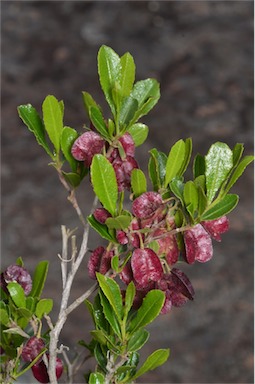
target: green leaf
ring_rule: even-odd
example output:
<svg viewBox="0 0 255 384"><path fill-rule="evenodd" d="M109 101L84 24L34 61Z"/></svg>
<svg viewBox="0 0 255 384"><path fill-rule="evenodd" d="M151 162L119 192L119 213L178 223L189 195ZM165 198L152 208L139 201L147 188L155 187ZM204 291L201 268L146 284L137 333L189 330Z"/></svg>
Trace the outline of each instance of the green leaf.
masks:
<svg viewBox="0 0 255 384"><path fill-rule="evenodd" d="M104 294L108 300L118 319L121 320L122 316L122 298L119 285L112 279L105 276L99 273L96 273L97 279L100 287Z"/></svg>
<svg viewBox="0 0 255 384"><path fill-rule="evenodd" d="M78 135L77 131L69 127L65 126L62 131L61 136L61 149L66 159L70 165L73 172L74 171L75 173L77 166L77 162L73 157L71 153L71 149L74 142Z"/></svg>
<svg viewBox="0 0 255 384"><path fill-rule="evenodd" d="M101 373L97 372L95 373L91 373L89 377L89 384L103 384L105 383L105 379L103 375Z"/></svg>
<svg viewBox="0 0 255 384"><path fill-rule="evenodd" d="M194 179L201 175L204 175L205 173L205 160L203 155L197 154L194 159L193 166L193 173Z"/></svg>
<svg viewBox="0 0 255 384"><path fill-rule="evenodd" d="M74 188L78 187L80 184L82 179L80 175L74 172L66 172L62 171L62 173L66 181Z"/></svg>
<svg viewBox="0 0 255 384"><path fill-rule="evenodd" d="M87 217L87 220L92 228L97 231L100 235L102 237L107 240L114 242L116 242L116 239L109 233L108 228L105 224L102 224L97 221L92 214Z"/></svg>
<svg viewBox="0 0 255 384"><path fill-rule="evenodd" d="M101 344L103 344L103 345L107 343L107 338L102 330L94 330L90 332L93 338Z"/></svg>
<svg viewBox="0 0 255 384"><path fill-rule="evenodd" d="M132 380L134 380L138 378L140 376L149 371L154 369L163 364L167 361L168 357L169 357L170 351L169 349L161 349L154 351L146 360L139 370L137 372L132 378Z"/></svg>
<svg viewBox="0 0 255 384"><path fill-rule="evenodd" d="M111 217L107 218L105 223L109 229L120 229L125 230L129 225L131 221L131 217L126 215L120 215L118 216L113 218Z"/></svg>
<svg viewBox="0 0 255 384"><path fill-rule="evenodd" d="M185 140L185 153L183 162L178 174L179 176L183 175L187 168L190 161L192 150L192 140L193 139L189 138Z"/></svg>
<svg viewBox="0 0 255 384"><path fill-rule="evenodd" d="M253 161L254 161L254 156L245 156L240 162L233 173L227 185L224 189L224 194L226 194L233 186L243 173L247 166Z"/></svg>
<svg viewBox="0 0 255 384"><path fill-rule="evenodd" d="M89 109L89 116L93 124L97 130L104 138L109 139L109 135L108 130L106 125L101 111L98 107L92 106Z"/></svg>
<svg viewBox="0 0 255 384"><path fill-rule="evenodd" d="M135 119L134 118L136 112L138 108L138 104L137 100L130 96L129 96L125 98L121 106L119 118L121 125L128 127L131 121L132 123Z"/></svg>
<svg viewBox="0 0 255 384"><path fill-rule="evenodd" d="M97 329L102 329L109 333L109 325L107 320L104 314L103 307L101 303L101 298L99 294L97 294L94 300L93 311L93 315L95 323Z"/></svg>
<svg viewBox="0 0 255 384"><path fill-rule="evenodd" d="M198 215L201 216L204 212L207 206L207 198L205 194L204 189L199 185L197 186L198 200Z"/></svg>
<svg viewBox="0 0 255 384"><path fill-rule="evenodd" d="M140 123L135 123L129 127L127 131L130 133L134 141L136 147L142 145L147 138L149 129L147 125Z"/></svg>
<svg viewBox="0 0 255 384"><path fill-rule="evenodd" d="M53 300L51 299L42 299L37 303L36 307L36 311L35 312L36 316L40 319L46 314L46 315L50 313L53 307Z"/></svg>
<svg viewBox="0 0 255 384"><path fill-rule="evenodd" d="M239 199L238 195L233 194L229 194L225 196L225 197L212 207L206 210L201 217L201 221L212 220L218 219L219 218L227 214L234 209L237 204Z"/></svg>
<svg viewBox="0 0 255 384"><path fill-rule="evenodd" d="M21 285L16 282L12 282L8 284L7 283L7 288L12 299L15 304L18 308L21 307L25 307L26 305L26 299L24 291Z"/></svg>
<svg viewBox="0 0 255 384"><path fill-rule="evenodd" d="M166 169L167 157L163 152L159 152L156 148L153 148L153 149L149 151L151 156L149 162L149 172L150 178L153 184L154 190L157 191L164 185L164 182L166 173Z"/></svg>
<svg viewBox="0 0 255 384"><path fill-rule="evenodd" d="M128 285L125 294L125 304L124 311L124 315L126 318L129 312L132 307L136 291L135 286L132 280Z"/></svg>
<svg viewBox="0 0 255 384"><path fill-rule="evenodd" d="M2 308L0 308L0 323L6 326L8 326L9 322L9 318L8 314L6 310Z"/></svg>
<svg viewBox="0 0 255 384"><path fill-rule="evenodd" d="M186 148L185 143L183 140L178 140L172 147L169 153L167 160L166 166L165 187L169 184L174 177L179 176L179 173L182 168L182 165L185 159L185 152Z"/></svg>
<svg viewBox="0 0 255 384"><path fill-rule="evenodd" d="M118 197L118 189L116 177L114 169L111 163L101 154L96 154L93 158L91 166L91 179L94 190L95 193L102 204L111 214L113 217L115 214Z"/></svg>
<svg viewBox="0 0 255 384"><path fill-rule="evenodd" d="M98 70L100 83L106 99L111 109L114 116L116 111L115 106L113 100L112 90L116 82L120 81L121 75L121 67L120 58L116 52L111 48L107 46L103 45L99 50L98 55Z"/></svg>
<svg viewBox="0 0 255 384"><path fill-rule="evenodd" d="M244 145L240 143L237 143L234 147L232 153L233 151L233 167L234 167L238 164L244 150Z"/></svg>
<svg viewBox="0 0 255 384"><path fill-rule="evenodd" d="M29 309L21 307L17 309L18 316L24 317L23 318L27 321L29 321L32 317L33 314Z"/></svg>
<svg viewBox="0 0 255 384"><path fill-rule="evenodd" d="M23 267L24 267L24 263L22 257L18 257L16 261L16 265Z"/></svg>
<svg viewBox="0 0 255 384"><path fill-rule="evenodd" d="M54 157L45 138L45 131L43 123L35 108L30 104L26 104L28 105L20 105L18 108L18 112L19 116L28 128L34 134L39 145L41 145L49 156L53 159Z"/></svg>
<svg viewBox="0 0 255 384"><path fill-rule="evenodd" d="M103 308L103 312L106 319L116 335L121 338L121 334L120 329L119 322L115 313L112 307L112 306L107 298L102 291L99 291L99 292L101 304Z"/></svg>
<svg viewBox="0 0 255 384"><path fill-rule="evenodd" d="M82 94L84 105L85 108L87 113L88 117L90 116L89 113L91 107L96 107L94 108L100 109L100 107L93 98L88 92L83 91Z"/></svg>
<svg viewBox="0 0 255 384"><path fill-rule="evenodd" d="M149 78L147 79L136 82L131 93L131 97L135 98L138 102L138 109L134 117L133 123L134 123L141 117L147 114L154 106L158 101L160 97L160 93L159 84L156 79Z"/></svg>
<svg viewBox="0 0 255 384"><path fill-rule="evenodd" d="M34 313L36 305L36 301L33 297L29 296L27 297L26 298L26 308L33 313Z"/></svg>
<svg viewBox="0 0 255 384"><path fill-rule="evenodd" d="M147 183L145 175L141 169L133 169L132 173L131 174L131 184L132 190L136 198L137 197L139 196L143 193L147 191Z"/></svg>
<svg viewBox="0 0 255 384"><path fill-rule="evenodd" d="M128 96L132 90L135 77L135 65L134 60L130 53L126 52L120 59L121 67L121 71L120 86L121 94L123 97Z"/></svg>
<svg viewBox="0 0 255 384"><path fill-rule="evenodd" d="M232 169L233 163L233 155L231 150L227 144L221 142L217 142L211 146L208 153L205 157L205 163L206 171L205 169L206 180L207 196L209 203L212 201L220 187L228 175L230 170Z"/></svg>
<svg viewBox="0 0 255 384"><path fill-rule="evenodd" d="M163 292L159 290L152 290L147 293L147 294L143 301L142 305L141 306L137 312L136 317L131 321L130 326L130 331L132 334L140 328L141 328L150 323L158 316L160 312L165 300L165 296Z"/></svg>
<svg viewBox="0 0 255 384"><path fill-rule="evenodd" d="M192 218L198 207L198 192L195 184L193 181L189 181L185 183L184 188L183 194L186 207Z"/></svg>
<svg viewBox="0 0 255 384"><path fill-rule="evenodd" d="M54 96L50 95L48 95L45 99L42 106L43 116L43 117L45 128L49 136L50 140L53 144L55 148L57 154L59 153L60 149L60 143L61 135L63 128L63 116L61 107L58 101Z"/></svg>
<svg viewBox="0 0 255 384"><path fill-rule="evenodd" d="M177 198L181 201L182 205L184 205L184 198L183 194L184 188L184 183L179 179L181 178L176 177L174 178L173 178L169 185L171 190Z"/></svg>
<svg viewBox="0 0 255 384"><path fill-rule="evenodd" d="M36 267L36 268L33 275L33 282L32 289L29 295L30 296L40 298L45 282L47 276L49 264L48 261L41 261Z"/></svg>
<svg viewBox="0 0 255 384"><path fill-rule="evenodd" d="M128 342L128 347L127 347L129 352L134 352L142 348L143 346L147 341L149 337L149 332L146 330L142 328L143 329L138 329L131 337Z"/></svg>

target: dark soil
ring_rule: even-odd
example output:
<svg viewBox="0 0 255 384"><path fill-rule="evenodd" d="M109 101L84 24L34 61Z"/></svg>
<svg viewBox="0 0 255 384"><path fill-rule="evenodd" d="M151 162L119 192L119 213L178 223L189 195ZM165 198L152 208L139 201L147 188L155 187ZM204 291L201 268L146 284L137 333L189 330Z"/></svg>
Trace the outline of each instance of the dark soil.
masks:
<svg viewBox="0 0 255 384"><path fill-rule="evenodd" d="M17 116L16 107L21 104L31 103L40 110L45 95L52 94L66 103L65 123L81 131L87 121L82 104L81 91L86 90L101 104L102 98L97 75L96 58L99 47L103 44L109 45L120 54L129 51L135 58L138 80L153 76L161 82L161 101L144 121L151 127L147 143L138 152L140 167L146 170L149 150L154 147L167 153L171 145L180 138L193 137L194 152L205 154L214 141L224 141L232 147L237 142L244 143L246 155L253 153L253 2L249 1L94 1L1 1L2 35L2 269L22 256L27 267L32 270L39 260L50 259L50 271L45 290L45 297L54 297L56 301L53 317L57 314L59 291L61 287L59 262L57 255L61 250L61 224L75 229L78 222L53 169L46 164L50 161ZM171 357L165 365L142 378L141 383L253 383L253 171L251 166L233 190L241 196L239 206L229 215L231 230L224 235L220 244L215 244L214 257L209 263L186 268L196 292L195 301L160 318L149 329L151 333L150 343L143 351L141 361L156 348L171 348ZM80 339L87 339L93 326L83 305L71 317L64 330L62 342L72 347ZM78 276L73 295L77 296L91 285L84 265ZM79 197L85 213L89 212L92 194L87 183ZM97 237L93 236L90 243L91 249L97 245ZM83 379L77 376L77 383Z"/></svg>

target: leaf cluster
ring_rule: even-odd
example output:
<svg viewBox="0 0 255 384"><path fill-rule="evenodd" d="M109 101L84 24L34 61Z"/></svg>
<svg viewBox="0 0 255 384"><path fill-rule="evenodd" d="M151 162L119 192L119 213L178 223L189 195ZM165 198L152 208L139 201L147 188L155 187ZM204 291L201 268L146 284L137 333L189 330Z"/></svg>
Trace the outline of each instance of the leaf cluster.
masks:
<svg viewBox="0 0 255 384"><path fill-rule="evenodd" d="M145 297L140 308L136 312L133 308L134 299L136 290L133 281L128 285L124 295L122 293L118 284L113 279L98 273L97 276L100 288L98 295L96 296L93 304L87 299L86 304L94 320L95 328L91 333L93 338L91 343L86 346L95 357L98 364L98 368L97 372L91 374L89 378L89 383L99 382L103 382L109 373L108 368L109 355L113 365L117 366L117 369L113 371L114 382L119 383L129 383L148 371L154 369L164 363L167 359L169 355L169 350L160 349L152 353L142 365L138 369L139 357L138 352L147 341L149 337L149 333L144 327L156 319L159 314L164 303L164 295L162 291L158 290L151 290Z"/></svg>
<svg viewBox="0 0 255 384"><path fill-rule="evenodd" d="M20 367L19 350L23 343L33 334L36 328L40 332L42 326L41 323L44 316L49 314L53 307L53 300L49 298L47 299L41 297L48 271L49 262L45 261L40 261L35 269L32 278L32 291L26 296L21 285L14 281L7 284L7 292L1 287L0 314L1 335L0 344L3 352L0 357L1 361L1 370L0 377L6 375L6 366L12 367L11 361L14 362L12 373L13 378L17 377L24 373L27 369L27 363ZM15 264L23 267L23 262L20 257Z"/></svg>

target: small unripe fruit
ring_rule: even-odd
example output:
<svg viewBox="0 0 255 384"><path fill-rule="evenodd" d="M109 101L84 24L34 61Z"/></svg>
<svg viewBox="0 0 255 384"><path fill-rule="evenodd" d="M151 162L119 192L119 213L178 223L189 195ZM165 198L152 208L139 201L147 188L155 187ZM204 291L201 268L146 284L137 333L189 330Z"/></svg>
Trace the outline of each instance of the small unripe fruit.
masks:
<svg viewBox="0 0 255 384"><path fill-rule="evenodd" d="M123 136L119 138L119 142L120 142L126 154L126 156L129 156L134 157L135 151L135 146L134 141L131 135L127 131Z"/></svg>
<svg viewBox="0 0 255 384"><path fill-rule="evenodd" d="M92 159L95 154L101 153L102 150L104 146L105 142L98 133L91 131L87 131L89 132L86 132L76 139L72 147L71 151L74 158L79 161L84 161L85 165L88 167L91 165Z"/></svg>
<svg viewBox="0 0 255 384"><path fill-rule="evenodd" d="M32 288L32 280L30 275L26 269L20 266L16 265L10 265L6 270L3 275L3 277L6 283L7 284L11 282L16 282L21 285L24 291L25 295L27 295L31 292Z"/></svg>
<svg viewBox="0 0 255 384"><path fill-rule="evenodd" d="M195 261L202 262L207 262L212 258L213 254L213 250L211 237L201 224L198 224L186 231L184 233L185 253L187 262L190 264L194 263Z"/></svg>
<svg viewBox="0 0 255 384"><path fill-rule="evenodd" d="M26 343L23 348L22 351L21 355L23 360L27 362L32 362L40 353L45 347L45 344L43 339L35 336L32 336Z"/></svg>
<svg viewBox="0 0 255 384"><path fill-rule="evenodd" d="M93 215L97 221L101 223L102 224L104 224L107 219L108 218L113 216L104 208L96 208L93 214Z"/></svg>
<svg viewBox="0 0 255 384"><path fill-rule="evenodd" d="M218 219L209 221L205 221L201 222L202 225L211 236L214 239L219 242L221 241L221 239L220 235L225 232L229 229L229 221L227 217L225 216L222 217Z"/></svg>
<svg viewBox="0 0 255 384"><path fill-rule="evenodd" d="M133 214L138 218L139 218L143 219L148 217L153 214L156 210L158 208L164 203L160 194L156 192L145 192L134 200L132 208Z"/></svg>
<svg viewBox="0 0 255 384"><path fill-rule="evenodd" d="M38 363L34 364L31 369L32 369L33 375L40 383L48 383L50 382L48 373L47 368L43 360ZM61 376L63 372L63 363L61 359L60 358L56 358L56 376L58 380ZM47 355L48 361L49 359L49 355Z"/></svg>
<svg viewBox="0 0 255 384"><path fill-rule="evenodd" d="M160 279L163 275L163 269L160 261L158 257L152 249L148 248L141 249L139 248L134 250L131 259L131 265L133 273L134 278L141 288L146 288L152 281L156 281Z"/></svg>

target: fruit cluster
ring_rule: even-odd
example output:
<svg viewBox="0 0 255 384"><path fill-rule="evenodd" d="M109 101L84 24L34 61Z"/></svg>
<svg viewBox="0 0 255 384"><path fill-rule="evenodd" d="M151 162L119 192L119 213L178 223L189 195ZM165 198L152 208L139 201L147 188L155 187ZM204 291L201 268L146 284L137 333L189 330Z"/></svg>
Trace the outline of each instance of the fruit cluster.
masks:
<svg viewBox="0 0 255 384"><path fill-rule="evenodd" d="M32 367L32 372L37 381L41 383L49 383L50 381L47 368L47 364L49 359L49 354L45 353L46 360L41 353L44 351L46 347L44 341L41 337L33 336L28 339L28 340L22 349L21 356L24 361L30 363L36 359L37 359ZM56 360L56 375L57 379L60 378L63 372L63 363L61 359L57 357ZM40 356L38 360L37 357L41 354Z"/></svg>
<svg viewBox="0 0 255 384"><path fill-rule="evenodd" d="M107 151L107 156L115 171L119 191L124 191L124 189L130 189L131 173L133 169L138 168L138 164L134 157L135 151L135 146L132 137L128 132L112 142L110 146L98 133L90 130L84 133L75 140L71 151L74 158L79 161L84 161L85 167L90 167L94 155L100 153L104 150Z"/></svg>
<svg viewBox="0 0 255 384"><path fill-rule="evenodd" d="M228 230L229 224L226 216L216 220L202 222L186 229L183 233L176 227L172 202L164 201L161 195L156 192L145 192L134 200L132 204L132 210L133 218L127 230L116 230L116 237L120 245L125 246L127 252L131 257L127 257L119 275L122 281L128 285L132 280L136 285L136 299L134 304L137 309L145 296L151 289L161 289L165 294L165 302L161 312L166 314L174 306L180 307L194 298L194 290L190 281L184 272L173 266L182 260L190 264L196 262L207 262L213 257L213 250L211 237L220 242L220 235ZM99 245L92 253L88 263L89 274L91 278L96 278L96 271L104 274L111 269L111 260L115 253ZM102 224L112 215L103 208L97 208L94 213L95 219Z"/></svg>

